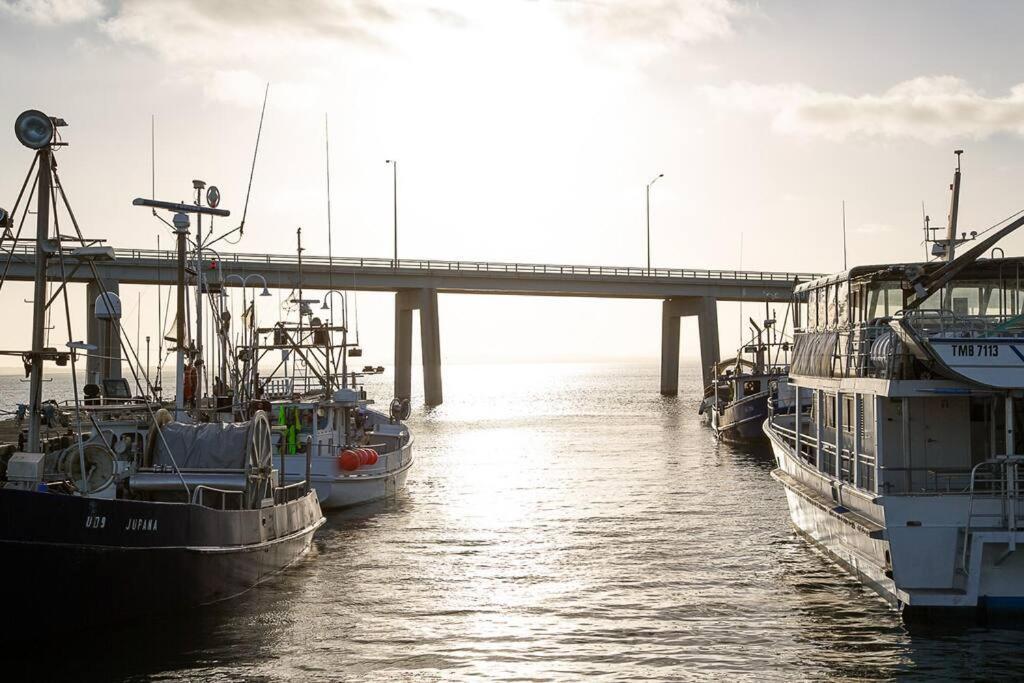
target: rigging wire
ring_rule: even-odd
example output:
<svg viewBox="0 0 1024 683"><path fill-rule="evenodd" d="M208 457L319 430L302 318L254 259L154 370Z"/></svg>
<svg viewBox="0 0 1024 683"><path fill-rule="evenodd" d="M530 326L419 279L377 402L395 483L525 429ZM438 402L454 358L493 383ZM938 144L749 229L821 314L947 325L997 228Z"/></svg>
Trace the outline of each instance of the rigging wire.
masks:
<svg viewBox="0 0 1024 683"><path fill-rule="evenodd" d="M80 242L84 247L86 241L82 233L56 170L53 170L54 186L59 190L62 200ZM138 375L136 370L139 360L121 323L120 319L114 318L118 331L119 339L127 343L128 349L134 358L134 363L128 358L128 367L138 385ZM172 468L179 478L185 490L187 496L190 501L192 492L185 480L173 454L167 443L162 431L158 429L157 433L171 462ZM111 302L106 288L100 276L94 261L89 260L88 264L93 277L100 289L105 301L109 307ZM156 423L156 416L149 401L145 401L144 404L151 419Z"/></svg>

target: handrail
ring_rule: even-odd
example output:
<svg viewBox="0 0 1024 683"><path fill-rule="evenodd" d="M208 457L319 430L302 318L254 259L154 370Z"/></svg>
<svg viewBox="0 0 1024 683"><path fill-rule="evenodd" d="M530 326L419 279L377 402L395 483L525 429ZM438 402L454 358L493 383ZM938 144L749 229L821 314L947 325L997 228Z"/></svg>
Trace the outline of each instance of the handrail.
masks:
<svg viewBox="0 0 1024 683"><path fill-rule="evenodd" d="M198 485L193 488L191 499L191 504L205 506L203 500L204 496L202 495L204 491L209 491L217 493L221 495L221 510L225 509L225 504L226 500L229 495L237 495L241 499L243 495L244 491L221 489L205 485Z"/></svg>
<svg viewBox="0 0 1024 683"><path fill-rule="evenodd" d="M653 268L627 266L609 266L470 261L454 261L431 259L393 259L377 257L333 257L303 254L303 268L319 266L327 267L376 268L398 271L420 271L475 272L529 275L559 275L637 278L681 278L777 282L784 283L804 282L819 278L821 274L801 272L747 271L720 269ZM219 262L222 266L239 265L298 265L297 256L283 254L221 253ZM169 250L127 248L115 248L115 258L136 261L143 259L177 260L177 253ZM30 244L20 244L7 251L11 256L20 255L35 257L35 246Z"/></svg>

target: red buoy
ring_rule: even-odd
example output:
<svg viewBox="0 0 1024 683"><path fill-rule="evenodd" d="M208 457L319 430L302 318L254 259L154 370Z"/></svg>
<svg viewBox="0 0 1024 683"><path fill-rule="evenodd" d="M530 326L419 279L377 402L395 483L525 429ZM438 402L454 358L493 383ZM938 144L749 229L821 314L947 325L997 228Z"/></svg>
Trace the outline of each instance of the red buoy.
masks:
<svg viewBox="0 0 1024 683"><path fill-rule="evenodd" d="M338 456L338 466L344 471L355 471L361 465L361 460L355 451L349 450L345 450Z"/></svg>
<svg viewBox="0 0 1024 683"><path fill-rule="evenodd" d="M378 462L379 456L375 449L369 449L369 458L367 464L370 465L374 465Z"/></svg>

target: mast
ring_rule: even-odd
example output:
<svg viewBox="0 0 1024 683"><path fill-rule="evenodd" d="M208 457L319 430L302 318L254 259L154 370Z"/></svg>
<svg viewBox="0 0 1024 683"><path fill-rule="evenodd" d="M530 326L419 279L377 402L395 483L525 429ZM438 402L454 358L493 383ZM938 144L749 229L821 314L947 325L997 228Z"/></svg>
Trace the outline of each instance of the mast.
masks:
<svg viewBox="0 0 1024 683"><path fill-rule="evenodd" d="M958 211L961 176L960 160L963 150L955 150L957 165L954 175L953 182L950 187L952 192L951 197L947 231L947 248L946 253L947 261L952 262L955 257L956 233L958 218Z"/></svg>
<svg viewBox="0 0 1024 683"><path fill-rule="evenodd" d="M175 416L176 420L180 420L184 409L184 378L185 308L186 287L185 274L186 254L189 219L186 213L177 213L173 219L177 241L177 284L176 321L176 375Z"/></svg>
<svg viewBox="0 0 1024 683"><path fill-rule="evenodd" d="M325 152L327 207L328 265L329 263L328 278L329 291L333 291L333 259L332 236L331 207L330 172L329 141L328 116L325 112ZM326 370L325 374L328 380L327 393L329 399L333 390L331 368L333 357L333 350L331 346L330 331L328 331L328 338L326 358ZM330 309L330 322L333 322L333 309ZM342 353L344 357L345 350L343 345Z"/></svg>
<svg viewBox="0 0 1024 683"><path fill-rule="evenodd" d="M133 199L133 205L166 210L174 212L173 222L174 232L177 238L177 270L176 333L177 339L175 405L176 419L180 418L184 408L184 364L186 348L186 285L187 239L190 221L188 214L228 217L231 212L216 207L219 202L219 195L214 202L208 194L207 200L210 206L202 206L199 202L191 204L140 198ZM198 399L201 388L199 382L200 376L197 369L196 393ZM201 314L202 300L198 299L197 316ZM196 276L202 282L202 272L201 267ZM197 347L201 349L201 336Z"/></svg>
<svg viewBox="0 0 1024 683"><path fill-rule="evenodd" d="M301 227L297 227L297 248L298 270L298 301L299 319L298 340L300 344L303 338L303 286L302 255L303 249L301 243ZM296 370L298 353L292 355L292 373L294 381Z"/></svg>
<svg viewBox="0 0 1024 683"><path fill-rule="evenodd" d="M38 150L38 188L36 250L36 261L34 277L32 338L30 381L30 401L27 452L38 453L41 447L40 436L42 400L43 364L42 356L44 349L46 302L46 279L48 252L52 151L48 145Z"/></svg>
<svg viewBox="0 0 1024 683"><path fill-rule="evenodd" d="M196 360L194 364L196 371L196 399L197 406L201 404L201 399L203 392L204 347L203 342L203 287L205 274L202 265L203 236L202 227L202 213L197 212L196 257L196 288ZM195 207L201 206L201 194L206 185L203 180L193 179L193 187L196 193Z"/></svg>

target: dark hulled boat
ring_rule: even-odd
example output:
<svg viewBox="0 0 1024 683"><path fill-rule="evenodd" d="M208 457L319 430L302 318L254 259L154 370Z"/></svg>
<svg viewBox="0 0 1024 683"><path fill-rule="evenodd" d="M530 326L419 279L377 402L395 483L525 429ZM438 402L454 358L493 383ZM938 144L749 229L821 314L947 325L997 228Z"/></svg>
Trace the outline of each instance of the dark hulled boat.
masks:
<svg viewBox="0 0 1024 683"><path fill-rule="evenodd" d="M720 439L739 442L763 441L765 437L762 427L768 416L770 402L774 402L777 410L785 410L793 398L787 380L790 344L775 332L776 320L767 313L762 327L750 320L752 333L750 341L742 346L735 357L718 363L714 369L714 382L706 388L699 412L710 425Z"/></svg>
<svg viewBox="0 0 1024 683"><path fill-rule="evenodd" d="M4 587L5 630L30 634L31 626L67 627L73 624L107 622L160 611L185 609L224 600L245 592L299 559L309 549L314 532L325 521L308 478L282 487L273 466L270 425L261 411L242 423L220 423L183 404L181 372L185 350L185 249L190 214L228 215L226 211L199 205L162 205L173 210L179 250L177 339L179 376L174 419L158 400L131 397L128 381L117 376L103 378L102 385L88 384L79 398L76 368L81 350L96 352L96 347L72 340L69 320L66 350L43 346L49 306L55 303L67 309L67 273L84 269L101 291L94 310L110 336L124 338L118 296L105 288L97 264L110 259L114 250L83 238L55 169L56 128L65 122L31 109L19 116L15 126L18 139L37 152L12 213L0 211L3 239L19 240L11 231L21 200L36 175L26 206L36 195L35 284L31 351L2 351L22 358L30 378L29 403L18 410L27 424L17 447L0 447L0 586ZM43 370L46 362L70 367L75 399L63 407L42 400ZM58 195L72 229L58 222ZM47 298L48 281L60 279L56 293ZM42 438L47 425L56 438ZM133 368L136 384L141 386L140 374Z"/></svg>

